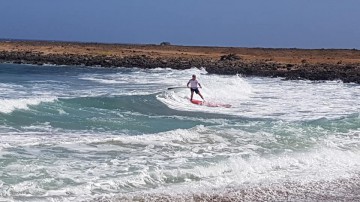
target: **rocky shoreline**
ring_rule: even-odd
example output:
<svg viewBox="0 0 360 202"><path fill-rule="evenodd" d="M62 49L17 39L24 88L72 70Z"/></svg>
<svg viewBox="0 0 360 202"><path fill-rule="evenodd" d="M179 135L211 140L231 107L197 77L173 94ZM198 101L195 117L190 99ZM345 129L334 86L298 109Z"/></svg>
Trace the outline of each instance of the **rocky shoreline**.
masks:
<svg viewBox="0 0 360 202"><path fill-rule="evenodd" d="M140 46L144 49L136 52L133 50L126 54L111 54L111 49L105 54L96 54L93 52L88 53L84 50L90 50L86 47L93 45L81 44L77 52L72 51L58 51L46 52L42 51L38 48L28 48L28 44L37 42L20 42L4 42L0 44L0 62L4 63L7 62L19 64L30 64L41 65L45 64L64 65L94 66L109 67L127 67L150 68L162 68L185 69L196 67L202 67L206 68L207 72L213 74L240 74L246 76L281 77L288 79L327 80L341 80L344 82L352 82L360 84L360 60L352 63L344 63L340 61L336 63L320 63L308 62L306 58L302 58L301 62L281 62L274 60L255 60L243 59L242 55L236 54L236 50L223 51L210 57L206 55L198 56L193 53L193 55L174 54L168 49L160 47L156 47L156 51L152 51L151 53L158 51L160 53L167 52L173 54L162 55L149 54L145 50L147 46ZM64 47L62 43L43 42L47 46L51 45L53 47L60 46ZM4 49L5 45L17 47ZM347 50L355 52L360 55L360 51L356 50ZM67 45L79 46L78 43L71 44L67 43ZM139 45L132 45L136 48ZM100 46L110 46L100 44Z"/></svg>

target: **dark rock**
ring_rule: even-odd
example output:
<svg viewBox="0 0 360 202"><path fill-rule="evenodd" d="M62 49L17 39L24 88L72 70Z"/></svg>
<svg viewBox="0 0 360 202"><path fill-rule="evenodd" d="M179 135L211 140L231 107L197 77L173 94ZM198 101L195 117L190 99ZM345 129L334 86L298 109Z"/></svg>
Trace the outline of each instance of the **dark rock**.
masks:
<svg viewBox="0 0 360 202"><path fill-rule="evenodd" d="M233 61L240 60L241 58L235 54L232 53L227 55L223 55L220 57L220 61Z"/></svg>
<svg viewBox="0 0 360 202"><path fill-rule="evenodd" d="M10 62L18 64L32 64L41 65L45 63L59 65L82 65L91 66L118 67L161 68L170 67L174 69L187 69L193 67L205 67L210 74L241 74L247 76L283 77L289 79L329 80L341 80L345 82L351 82L360 83L360 64L310 64L306 62L298 65L288 64L284 65L273 62L263 62L259 61L250 63L241 61L239 57L233 54L226 55L218 61L200 58L184 58L180 57L176 58L151 58L145 55L120 57L114 56L99 56L85 55L63 54L42 54L38 52L29 52L14 51L14 52L0 51L0 62Z"/></svg>

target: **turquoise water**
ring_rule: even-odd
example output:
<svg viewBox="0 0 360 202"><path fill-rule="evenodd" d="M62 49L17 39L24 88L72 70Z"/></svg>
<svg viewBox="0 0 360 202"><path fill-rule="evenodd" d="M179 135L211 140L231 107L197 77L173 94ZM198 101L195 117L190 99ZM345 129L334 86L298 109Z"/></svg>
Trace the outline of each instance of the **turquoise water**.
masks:
<svg viewBox="0 0 360 202"><path fill-rule="evenodd" d="M206 74L206 70L138 69L114 68L110 69L60 66L40 66L0 64L0 200L29 201L82 201L104 199L116 202L119 198L130 200L135 197L164 196L176 197L180 200L188 200L188 195L220 193L225 190L244 190L276 184L279 190L292 192L293 188L281 185L285 183L312 184L322 182L335 183L339 180L351 179L359 173L360 157L360 130L359 105L360 85L347 84L337 81L321 82L299 81L288 81L277 78L244 78L238 75L224 76ZM233 105L229 108L198 106L189 102L189 93L187 89L166 90L170 87L186 85L192 74L197 74L203 87L202 92L208 102ZM314 191L323 191L315 186Z"/></svg>

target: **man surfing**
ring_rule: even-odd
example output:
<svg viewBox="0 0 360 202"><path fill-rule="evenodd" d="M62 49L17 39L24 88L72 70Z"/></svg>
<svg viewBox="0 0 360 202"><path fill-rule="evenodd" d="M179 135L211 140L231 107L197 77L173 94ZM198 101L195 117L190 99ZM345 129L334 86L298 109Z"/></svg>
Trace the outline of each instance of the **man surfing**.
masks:
<svg viewBox="0 0 360 202"><path fill-rule="evenodd" d="M201 84L197 81L196 76L197 75L192 75L192 79L189 80L187 84L187 87L190 88L191 92L191 96L190 101L192 101L194 93L195 92L197 94L204 100L204 99L198 88L198 85L201 89L202 88ZM189 85L190 83L190 87Z"/></svg>

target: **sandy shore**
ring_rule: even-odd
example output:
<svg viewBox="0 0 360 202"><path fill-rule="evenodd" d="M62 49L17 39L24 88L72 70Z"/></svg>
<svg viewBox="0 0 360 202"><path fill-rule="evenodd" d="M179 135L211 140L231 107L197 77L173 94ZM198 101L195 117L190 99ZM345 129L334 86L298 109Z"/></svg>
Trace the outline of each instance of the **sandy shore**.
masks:
<svg viewBox="0 0 360 202"><path fill-rule="evenodd" d="M224 202L237 201L241 202L250 201L281 201L306 202L319 201L323 202L334 201L360 201L360 185L359 176L356 176L329 181L307 182L300 183L296 182L286 181L282 183L261 184L253 185L245 185L241 187L229 187L218 190L208 190L203 193L194 190L194 193L170 193L163 191L167 193L154 193L130 194L119 195L112 197L106 197L97 199L93 201L137 201L141 202L150 201L159 201L168 202L173 201L214 202Z"/></svg>
<svg viewBox="0 0 360 202"><path fill-rule="evenodd" d="M8 41L4 40L0 42L0 62L5 62L35 64L40 65L45 64L68 65L98 66L109 67L134 67L145 68L168 67L176 69L185 69L193 67L205 67L209 73L224 74L241 74L247 76L258 76L281 77L289 79L330 80L341 80L345 82L351 82L360 83L360 51L355 49L347 50L323 49L312 50L300 49L276 49L254 48L214 47L199 47L164 45L140 45L85 43L65 42L31 41Z"/></svg>

